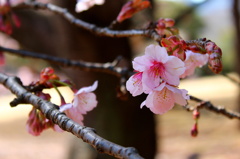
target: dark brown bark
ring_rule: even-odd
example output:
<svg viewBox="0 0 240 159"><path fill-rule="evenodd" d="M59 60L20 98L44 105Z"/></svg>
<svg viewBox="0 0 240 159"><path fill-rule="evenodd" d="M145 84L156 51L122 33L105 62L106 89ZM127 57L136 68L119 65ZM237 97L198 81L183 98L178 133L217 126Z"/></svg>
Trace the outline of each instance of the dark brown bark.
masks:
<svg viewBox="0 0 240 159"><path fill-rule="evenodd" d="M156 148L155 125L153 114L147 109L140 109L140 103L144 100L143 96L136 98L129 97L128 101L122 101L116 98L116 89L119 83L119 79L111 75L92 73L69 69L58 68L63 71L79 86L86 86L92 84L94 80L99 80L99 86L96 92L99 103L97 108L88 115L84 121L85 125L96 128L98 134L113 142L117 143L124 146L131 146L136 148L143 157L148 158L154 158ZM14 32L13 36L20 41L23 47L29 50L51 54L76 60L80 59L93 62L112 62L118 55L122 55L125 59L123 64L131 68L131 46L130 46L127 38L121 38L117 39L106 37L99 37L92 34L71 24L61 17L50 13L46 16L33 11L26 10L26 11L18 10L20 11L16 11L22 21L22 27ZM109 0L102 6L97 6L84 13L77 15L77 17L100 26L108 26L117 15L124 1L115 1ZM70 12L74 14L75 0L64 1L59 5L69 8ZM106 156L98 155L98 158L109 158ZM126 28L128 24L126 23L121 27Z"/></svg>
<svg viewBox="0 0 240 159"><path fill-rule="evenodd" d="M240 74L240 5L239 0L234 0L233 5L233 17L235 25L235 32L236 30L235 39L236 56L235 67L236 65L235 69L239 76ZM238 101L237 99L238 105L238 110L240 113L240 92L239 90L238 97Z"/></svg>

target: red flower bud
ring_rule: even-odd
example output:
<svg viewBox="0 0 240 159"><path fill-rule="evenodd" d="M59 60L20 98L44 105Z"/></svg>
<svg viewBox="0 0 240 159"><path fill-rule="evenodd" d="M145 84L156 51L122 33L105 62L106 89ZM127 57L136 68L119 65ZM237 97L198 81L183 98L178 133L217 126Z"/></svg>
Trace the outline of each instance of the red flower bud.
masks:
<svg viewBox="0 0 240 159"><path fill-rule="evenodd" d="M193 137L197 137L198 133L198 126L196 122L191 130L191 136Z"/></svg>
<svg viewBox="0 0 240 159"><path fill-rule="evenodd" d="M149 7L150 6L150 2L148 1L136 0L132 0L128 2L127 2L122 8L117 18L117 20L119 23L125 20L126 19L131 18L133 15L134 14L144 9Z"/></svg>
<svg viewBox="0 0 240 159"><path fill-rule="evenodd" d="M222 52L220 48L213 42L210 41L205 44L205 48L207 52L209 55L209 65L208 65L211 70L215 73L220 73L222 70L222 61L221 63Z"/></svg>

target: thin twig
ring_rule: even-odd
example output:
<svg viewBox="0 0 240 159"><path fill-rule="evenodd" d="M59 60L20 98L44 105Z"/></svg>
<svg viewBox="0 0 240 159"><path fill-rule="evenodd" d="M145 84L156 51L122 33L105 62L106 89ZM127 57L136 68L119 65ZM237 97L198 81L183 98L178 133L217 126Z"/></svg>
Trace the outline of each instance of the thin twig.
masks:
<svg viewBox="0 0 240 159"><path fill-rule="evenodd" d="M235 83L239 86L240 86L240 79L238 79L238 80L228 75L229 74L222 73L222 75L230 80Z"/></svg>
<svg viewBox="0 0 240 159"><path fill-rule="evenodd" d="M52 56L45 54L33 52L22 50L18 50L2 47L0 45L0 51L4 51L14 55L25 57L30 57L32 58L45 60L45 61L56 64L60 66L67 67L76 68L84 71L88 71L101 72L112 74L118 77L126 76L129 72L127 68L117 67L117 65L120 59L120 57L116 57L118 58L112 62L104 63L100 63L86 62L78 60L79 61L73 60L71 60L54 56Z"/></svg>
<svg viewBox="0 0 240 159"><path fill-rule="evenodd" d="M211 102L207 101L205 101L196 97L192 96L190 96L190 100L192 100L200 103L201 107L200 105L199 108L204 108L216 113L223 115L231 119L239 119L240 121L240 113L227 110L227 109L221 106L214 106ZM190 106L185 108L191 110Z"/></svg>
<svg viewBox="0 0 240 159"><path fill-rule="evenodd" d="M14 94L18 97L20 97L26 102L33 105L34 107L38 109L50 120L54 123L58 125L64 130L70 132L95 148L98 152L107 154L113 156L117 158L136 159L143 159L137 152L135 148L129 147L123 147L114 143L111 142L97 135L94 129L87 127L82 126L70 119L63 113L62 113L58 110L56 105L53 104L38 97L25 89L19 81L19 78L15 77L8 76L1 73L0 74L0 83L2 84Z"/></svg>

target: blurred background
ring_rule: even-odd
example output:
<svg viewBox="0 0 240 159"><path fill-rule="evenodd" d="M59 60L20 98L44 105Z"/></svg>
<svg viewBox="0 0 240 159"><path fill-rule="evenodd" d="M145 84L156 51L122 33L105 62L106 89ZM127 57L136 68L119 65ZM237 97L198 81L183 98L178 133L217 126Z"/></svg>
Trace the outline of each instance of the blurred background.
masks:
<svg viewBox="0 0 240 159"><path fill-rule="evenodd" d="M199 136L194 138L189 134L194 122L191 113L178 106L164 115L154 115L146 108L140 109L139 105L145 96L134 98L130 96L128 102L119 100L116 96L116 89L118 85L118 79L109 75L98 73L88 73L52 65L63 78L71 78L79 87L90 85L97 79L99 80L98 99L100 104L97 109L87 115L85 119L85 125L94 127L101 136L124 146L135 146L145 158L168 159L240 159L240 120L231 120L223 116L202 109L199 123ZM155 21L161 17L176 19L176 25L180 30L180 35L186 40L201 38L205 37L215 42L223 50L223 72L219 75L214 75L206 66L197 70L195 75L181 81L180 88L189 90L189 94L205 100L209 100L215 105L224 106L228 109L240 111L240 104L239 84L226 77L226 75L239 82L239 56L239 37L239 0L154 0L152 8L138 14L121 25L119 29L134 28L141 28L151 21ZM1 33L0 40L0 45L12 48L20 48L73 59L82 59L87 61L100 62L112 61L119 53L125 58L120 65L131 66L131 59L144 53L144 48L154 41L141 37L136 37L128 39L114 39L94 36L89 33L70 25L57 15L42 11L38 12L25 10L15 10L22 23L22 27L15 30L11 38ZM31 136L25 129L28 114L31 109L31 105L21 105L11 109L8 103L15 97L11 93L1 86L0 97L1 102L0 109L0 159L44 159L48 158L71 159L114 158L103 155L97 155L96 152L67 132L57 133L52 130L45 131L38 137ZM6 54L6 65L0 68L1 72L19 76L25 85L37 80L41 69L50 65L44 61L18 57ZM89 22L104 26L108 26L118 13L125 0L115 1L107 0L103 6L96 6L76 16ZM67 1L51 2L67 8L74 14L75 0ZM66 88L62 88L66 99L72 101L72 92ZM59 99L54 90L45 90L52 93L54 103L59 104ZM27 32L32 37L24 36ZM105 88L106 84L110 88ZM112 8L107 10L103 8Z"/></svg>

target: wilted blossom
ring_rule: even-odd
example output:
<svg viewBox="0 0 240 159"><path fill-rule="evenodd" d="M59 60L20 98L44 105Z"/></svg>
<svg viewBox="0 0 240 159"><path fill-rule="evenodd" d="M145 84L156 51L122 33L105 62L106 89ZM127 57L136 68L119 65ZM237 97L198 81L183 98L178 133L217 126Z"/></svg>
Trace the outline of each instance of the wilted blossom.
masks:
<svg viewBox="0 0 240 159"><path fill-rule="evenodd" d="M157 45L149 45L145 50L145 55L135 58L133 62L133 68L137 73L130 77L126 84L127 90L134 96L140 95L140 94L144 93L148 94L147 99L141 105L141 107L145 105L154 113L158 114L162 114L169 110L173 107L175 103L182 105L186 105L186 100L190 98L187 95L187 91L176 88L179 85L180 77L185 71L184 62L177 57L173 56L169 56L165 48Z"/></svg>
<svg viewBox="0 0 240 159"><path fill-rule="evenodd" d="M54 124L44 116L41 112L42 111L40 111L33 107L29 114L29 117L27 121L27 131L31 134L35 136L39 136L43 130L47 129L48 128L53 128L54 126Z"/></svg>
<svg viewBox="0 0 240 159"><path fill-rule="evenodd" d="M74 98L72 103L69 103L64 105L60 107L60 111L63 112L65 112L67 116L73 120L81 125L83 125L83 115L90 111L97 106L97 104L96 95L93 93L92 92L97 89L98 83L96 80L93 85L88 87L84 87L80 89L74 94Z"/></svg>
<svg viewBox="0 0 240 159"><path fill-rule="evenodd" d="M207 63L208 61L208 54L205 54L195 53L189 50L188 50L184 53L186 53L186 58L184 62L185 64L186 69L184 73L179 77L184 78L188 76L193 74L195 70L196 67L201 67Z"/></svg>
<svg viewBox="0 0 240 159"><path fill-rule="evenodd" d="M39 136L43 130L47 129L48 128L53 128L54 126L54 124L43 115L42 112L33 107L29 114L29 117L27 121L27 131L31 134L35 136ZM42 92L37 92L34 94L41 98L45 100L49 101L51 97L50 95Z"/></svg>
<svg viewBox="0 0 240 159"><path fill-rule="evenodd" d="M160 86L156 88L151 92L150 92L146 99L141 105L142 108L145 104L153 113L158 114L162 114L168 111L173 108L175 103L179 104L180 105L185 105L188 103L185 101L189 99L189 96L187 95L187 91L183 89L179 89L173 86L166 84L166 82L163 83L159 85Z"/></svg>
<svg viewBox="0 0 240 159"><path fill-rule="evenodd" d="M81 12L87 10L95 5L101 5L106 1L104 0L78 0L76 6L75 11L77 12Z"/></svg>
<svg viewBox="0 0 240 159"><path fill-rule="evenodd" d="M130 0L132 1L128 1L122 8L117 18L117 21L120 22L124 21L124 20L132 17L133 15L134 14L144 9L149 7L150 6L150 2L147 0Z"/></svg>
<svg viewBox="0 0 240 159"><path fill-rule="evenodd" d="M10 1L6 0L0 0L0 30L8 34L11 34L12 32L12 27L13 23L16 27L20 27L20 21L18 17L12 12L11 7L11 6L18 5L16 4L23 2L19 0L20 1L13 1L15 0Z"/></svg>

